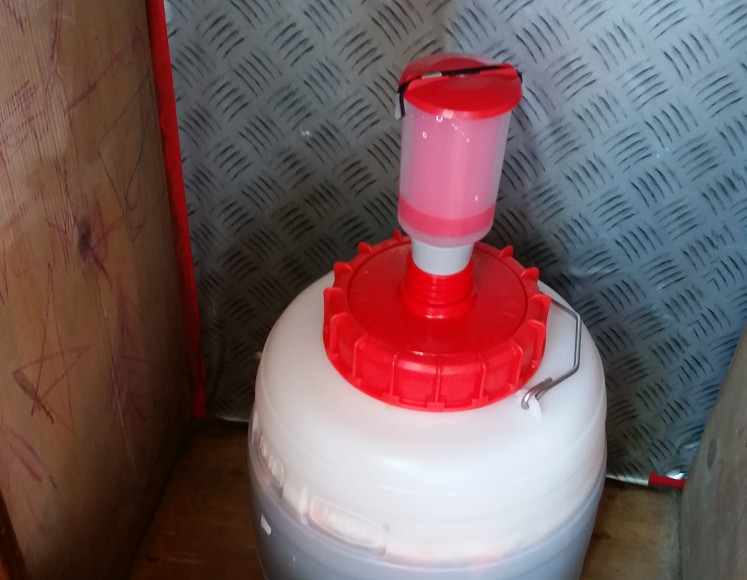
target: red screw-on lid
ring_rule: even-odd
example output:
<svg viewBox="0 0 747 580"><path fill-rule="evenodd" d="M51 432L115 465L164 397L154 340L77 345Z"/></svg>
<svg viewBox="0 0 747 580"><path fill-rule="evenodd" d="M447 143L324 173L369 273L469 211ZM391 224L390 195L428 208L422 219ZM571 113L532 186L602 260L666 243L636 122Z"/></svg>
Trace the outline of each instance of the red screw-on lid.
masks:
<svg viewBox="0 0 747 580"><path fill-rule="evenodd" d="M512 258L510 246L500 251L479 242L475 247L471 264L463 271L453 276L434 276L420 270L412 263L409 239L397 233L395 238L373 246L361 243L358 256L349 262L335 264L335 284L324 292L324 343L329 359L341 375L357 388L375 398L397 406L432 411L462 410L480 407L514 394L532 375L541 361L545 345L545 327L551 299L537 288L538 272L536 268L525 269Z"/></svg>
<svg viewBox="0 0 747 580"><path fill-rule="evenodd" d="M475 119L494 117L510 111L520 102L522 91L520 75L512 65L499 63L479 56L446 53L423 57L410 64L401 75L399 91L402 98L416 107L432 114L453 117Z"/></svg>

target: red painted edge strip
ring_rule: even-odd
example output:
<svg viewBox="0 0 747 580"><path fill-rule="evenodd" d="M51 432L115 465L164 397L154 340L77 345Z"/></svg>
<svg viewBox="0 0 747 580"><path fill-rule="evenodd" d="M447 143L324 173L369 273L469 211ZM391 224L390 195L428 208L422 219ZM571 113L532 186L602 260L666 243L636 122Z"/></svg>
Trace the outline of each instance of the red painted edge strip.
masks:
<svg viewBox="0 0 747 580"><path fill-rule="evenodd" d="M200 320L191 245L179 140L176 107L165 11L164 0L146 0L151 52L167 184L171 207L173 230L180 276L180 290L192 386L192 403L194 415L198 418L211 418L206 409L205 378L205 368L201 347Z"/></svg>
<svg viewBox="0 0 747 580"><path fill-rule="evenodd" d="M677 479L661 475L651 472L649 475L648 484L649 486L653 485L657 485L676 488L679 489L684 489L686 479Z"/></svg>

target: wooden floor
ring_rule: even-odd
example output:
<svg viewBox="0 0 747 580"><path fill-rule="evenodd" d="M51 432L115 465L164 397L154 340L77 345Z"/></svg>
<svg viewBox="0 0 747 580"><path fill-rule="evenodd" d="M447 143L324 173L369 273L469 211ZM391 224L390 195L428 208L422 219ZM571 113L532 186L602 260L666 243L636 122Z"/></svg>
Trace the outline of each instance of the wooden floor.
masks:
<svg viewBox="0 0 747 580"><path fill-rule="evenodd" d="M132 569L131 580L165 579L198 580L209 578L237 578L245 580L261 580L251 520L246 444L246 426L216 422L195 424L185 444L150 530L144 539ZM675 490L655 490L608 482L605 488L582 580L674 580L679 578L679 492Z"/></svg>

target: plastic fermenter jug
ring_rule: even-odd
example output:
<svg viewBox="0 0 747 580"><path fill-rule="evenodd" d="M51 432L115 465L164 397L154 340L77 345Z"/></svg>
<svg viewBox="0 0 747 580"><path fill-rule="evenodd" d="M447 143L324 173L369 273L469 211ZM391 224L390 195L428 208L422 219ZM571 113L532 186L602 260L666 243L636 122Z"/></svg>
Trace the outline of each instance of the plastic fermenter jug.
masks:
<svg viewBox="0 0 747 580"><path fill-rule="evenodd" d="M398 92L399 111L403 118L399 219L405 232L372 246L361 242L358 255L305 289L280 316L267 341L258 371L249 438L249 456L257 546L263 573L268 580L443 580L486 579L570 580L579 578L603 483L606 455L604 374L597 349L577 314L556 293L538 280L539 270L520 266L509 247L498 250L479 242L492 225L511 112L521 99L521 78L512 66L469 55L441 54L416 60L403 72Z"/></svg>

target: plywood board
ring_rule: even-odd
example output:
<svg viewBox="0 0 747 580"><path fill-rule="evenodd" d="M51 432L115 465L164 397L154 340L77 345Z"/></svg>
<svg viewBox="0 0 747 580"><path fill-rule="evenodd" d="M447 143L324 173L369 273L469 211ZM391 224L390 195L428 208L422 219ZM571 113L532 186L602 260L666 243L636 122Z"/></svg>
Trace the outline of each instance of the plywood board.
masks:
<svg viewBox="0 0 747 580"><path fill-rule="evenodd" d="M110 578L120 576L159 492L189 414L189 394L176 265L152 77L145 3L132 0L5 0L0 3L0 50L5 64L0 70L0 401L0 486L31 578Z"/></svg>
<svg viewBox="0 0 747 580"><path fill-rule="evenodd" d="M684 580L733 580L747 578L747 329L736 350L727 376L722 386L715 406L707 425L683 494L682 511L682 567Z"/></svg>
<svg viewBox="0 0 747 580"><path fill-rule="evenodd" d="M0 580L23 580L26 578L25 569L21 555L4 501L0 493Z"/></svg>
<svg viewBox="0 0 747 580"><path fill-rule="evenodd" d="M679 580L679 510L681 495L680 490L669 488L650 488L607 480L600 504L591 541L580 580Z"/></svg>
<svg viewBox="0 0 747 580"><path fill-rule="evenodd" d="M154 580L165 578L184 580L201 580L207 578L240 578L246 580L262 580L262 576L257 557L250 499L247 447L247 426L243 424L204 422L195 425L182 450L151 528L145 537L133 565L131 580Z"/></svg>

